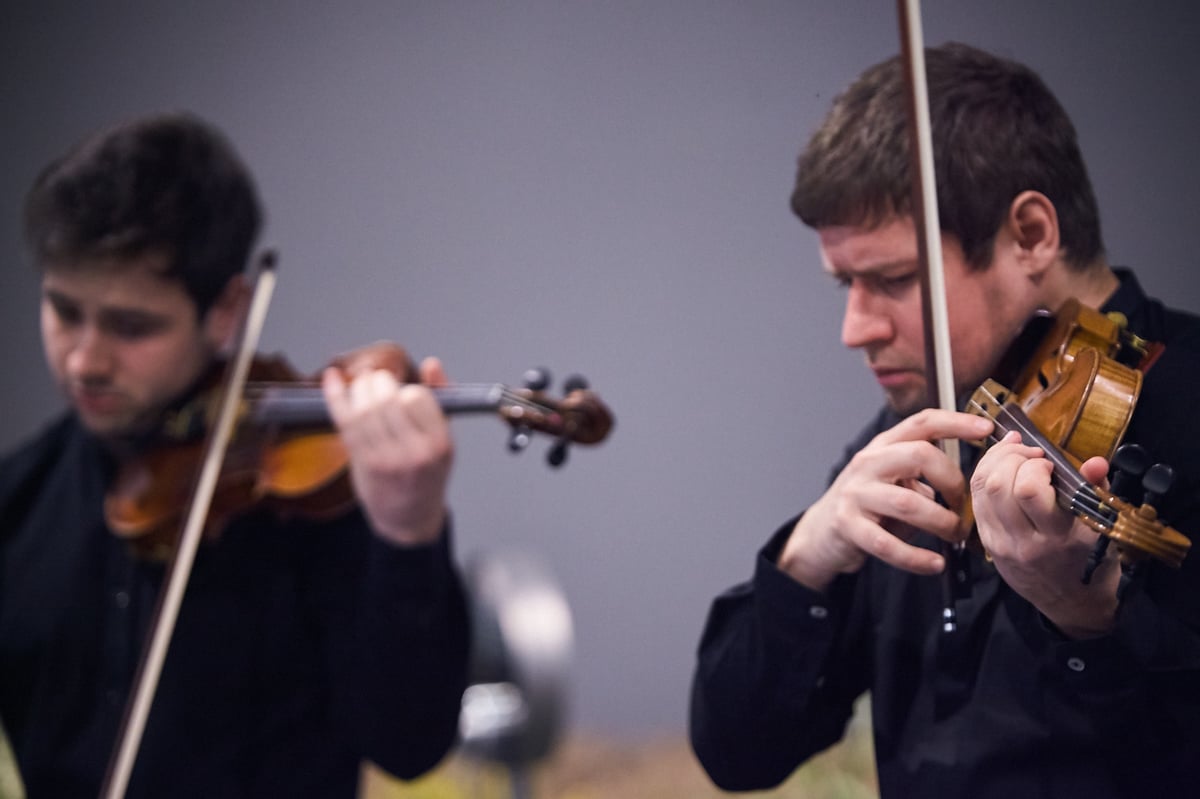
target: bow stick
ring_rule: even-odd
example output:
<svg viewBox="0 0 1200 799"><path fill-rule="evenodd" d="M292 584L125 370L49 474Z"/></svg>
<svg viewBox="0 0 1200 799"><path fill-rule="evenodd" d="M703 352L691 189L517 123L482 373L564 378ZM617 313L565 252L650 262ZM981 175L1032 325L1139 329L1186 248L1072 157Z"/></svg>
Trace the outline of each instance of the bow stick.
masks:
<svg viewBox="0 0 1200 799"><path fill-rule="evenodd" d="M912 145L913 218L917 239L921 278L925 337L926 379L930 406L957 411L954 382L939 218L919 0L897 0L901 39L902 60L909 92L909 116ZM957 586L965 584L967 576L964 566L965 543L942 546L947 565L943 573L944 588L943 630L952 633L957 629L957 616L954 604ZM959 442L954 438L939 441L940 446L953 463L960 464Z"/></svg>

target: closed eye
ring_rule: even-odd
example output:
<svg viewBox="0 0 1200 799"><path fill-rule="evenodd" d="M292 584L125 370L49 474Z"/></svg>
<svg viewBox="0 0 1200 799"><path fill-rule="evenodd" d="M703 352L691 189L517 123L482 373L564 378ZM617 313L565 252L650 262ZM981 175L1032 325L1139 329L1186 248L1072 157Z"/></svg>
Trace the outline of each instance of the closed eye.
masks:
<svg viewBox="0 0 1200 799"><path fill-rule="evenodd" d="M892 294L901 292L912 286L917 280L918 276L918 272L911 272L898 275L882 277L879 281L884 291Z"/></svg>
<svg viewBox="0 0 1200 799"><path fill-rule="evenodd" d="M73 326L79 324L82 320L82 312L79 306L62 296L55 294L45 294L45 300L62 326Z"/></svg>
<svg viewBox="0 0 1200 799"><path fill-rule="evenodd" d="M104 315L101 325L116 337L128 340L134 340L148 337L156 334L167 326L168 320L160 316L133 312L117 312Z"/></svg>

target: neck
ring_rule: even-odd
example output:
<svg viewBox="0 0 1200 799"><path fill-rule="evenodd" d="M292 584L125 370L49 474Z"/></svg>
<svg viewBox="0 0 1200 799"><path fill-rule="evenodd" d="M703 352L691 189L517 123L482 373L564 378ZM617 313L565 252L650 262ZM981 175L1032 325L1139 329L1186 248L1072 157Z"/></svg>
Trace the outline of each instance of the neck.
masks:
<svg viewBox="0 0 1200 799"><path fill-rule="evenodd" d="M1064 262L1051 274L1055 276L1047 280L1043 294L1043 307L1053 311L1068 299L1074 298L1087 307L1098 309L1109 299L1119 286L1119 279L1106 262L1100 262L1081 270L1073 269Z"/></svg>

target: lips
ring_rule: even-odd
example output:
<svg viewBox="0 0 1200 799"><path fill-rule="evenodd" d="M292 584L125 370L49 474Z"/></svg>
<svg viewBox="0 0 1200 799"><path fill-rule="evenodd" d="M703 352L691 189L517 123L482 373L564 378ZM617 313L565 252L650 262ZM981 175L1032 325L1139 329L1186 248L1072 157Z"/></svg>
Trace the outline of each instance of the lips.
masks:
<svg viewBox="0 0 1200 799"><path fill-rule="evenodd" d="M83 389L74 389L72 393L72 401L76 408L82 413L90 415L109 415L121 409L123 405L123 397L117 392L109 390Z"/></svg>
<svg viewBox="0 0 1200 799"><path fill-rule="evenodd" d="M878 375L882 375L905 372L911 372L915 370L910 368L900 367L893 367L871 366L871 370Z"/></svg>
<svg viewBox="0 0 1200 799"><path fill-rule="evenodd" d="M914 369L900 368L872 367L872 371L880 385L886 388L893 387L919 379L921 372Z"/></svg>

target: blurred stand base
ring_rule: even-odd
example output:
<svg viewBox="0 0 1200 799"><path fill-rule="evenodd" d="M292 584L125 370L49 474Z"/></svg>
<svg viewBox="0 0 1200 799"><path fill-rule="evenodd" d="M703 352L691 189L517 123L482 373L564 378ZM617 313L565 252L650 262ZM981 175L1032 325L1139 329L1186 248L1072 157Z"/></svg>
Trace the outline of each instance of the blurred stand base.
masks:
<svg viewBox="0 0 1200 799"><path fill-rule="evenodd" d="M468 688L464 691L460 721L460 744L455 756L458 761L474 765L476 783L467 795L476 797L495 796L494 789L484 787L488 772L500 767L507 775L509 799L534 799L532 769L554 751L564 728L573 643L573 627L569 606L561 590L543 561L530 555L510 552L482 556L469 563L464 573L472 620L472 649ZM368 771L363 793L371 797L371 775Z"/></svg>

